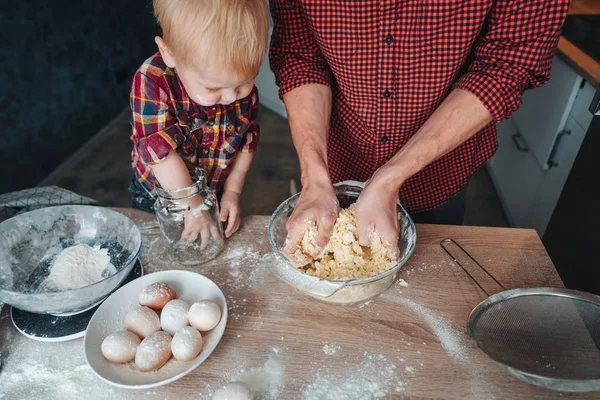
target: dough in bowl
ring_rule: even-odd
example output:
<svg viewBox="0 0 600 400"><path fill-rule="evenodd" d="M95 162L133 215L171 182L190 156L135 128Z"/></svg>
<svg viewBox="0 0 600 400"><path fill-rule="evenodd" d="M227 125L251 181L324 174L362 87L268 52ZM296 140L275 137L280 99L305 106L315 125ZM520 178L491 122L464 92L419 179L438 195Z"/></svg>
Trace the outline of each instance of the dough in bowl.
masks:
<svg viewBox="0 0 600 400"><path fill-rule="evenodd" d="M377 232L373 232L370 246L360 246L358 240L358 231L356 223L356 209L353 203L349 208L340 210L329 241L323 250L310 264L300 267L306 273L320 278L332 280L351 280L364 278L379 274L391 268L397 261L396 253L384 244ZM300 259L303 254L309 254L314 247L314 239L317 235L317 228L315 224L311 223L296 251L296 258Z"/></svg>

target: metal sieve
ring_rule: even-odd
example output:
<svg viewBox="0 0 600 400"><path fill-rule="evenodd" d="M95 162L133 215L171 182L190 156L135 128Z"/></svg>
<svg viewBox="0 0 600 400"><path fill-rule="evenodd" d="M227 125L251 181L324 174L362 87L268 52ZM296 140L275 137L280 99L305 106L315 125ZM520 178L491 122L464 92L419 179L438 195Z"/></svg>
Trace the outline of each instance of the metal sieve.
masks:
<svg viewBox="0 0 600 400"><path fill-rule="evenodd" d="M534 288L506 290L488 271L457 243L451 239L445 239L439 244L467 274L489 297L474 308L468 319L468 331L476 346L489 357L503 367L510 373L523 381L550 389L571 392L586 392L600 389L600 297L579 291L555 288ZM490 284L498 286L503 290L491 296L486 288Z"/></svg>

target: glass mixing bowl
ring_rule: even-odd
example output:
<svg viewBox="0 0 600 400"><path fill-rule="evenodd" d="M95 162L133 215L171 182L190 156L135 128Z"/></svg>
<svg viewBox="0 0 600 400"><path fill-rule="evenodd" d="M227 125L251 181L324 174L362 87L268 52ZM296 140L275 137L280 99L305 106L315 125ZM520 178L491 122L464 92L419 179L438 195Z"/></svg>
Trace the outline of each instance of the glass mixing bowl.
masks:
<svg viewBox="0 0 600 400"><path fill-rule="evenodd" d="M109 295L127 276L133 267L140 251L142 243L141 233L133 221L121 214L108 209L91 206L56 206L24 213L0 223L0 301L26 311L43 314L67 315L77 313L93 307ZM46 291L42 283L49 274L49 269L55 257L62 249L78 244L85 244L92 246L97 245L106 249L117 272L100 281L85 287L63 291Z"/></svg>
<svg viewBox="0 0 600 400"><path fill-rule="evenodd" d="M282 253L282 249L287 235L286 223L293 211L300 195L296 194L285 201L277 208L271 217L268 228L268 236L274 259L272 260L273 270L279 278L301 292L312 297L325 302L348 305L366 302L389 288L396 279L400 269L410 257L414 249L416 241L416 230L412 219L399 203L397 204L400 232L398 244L399 254L399 259L397 263L385 272L366 278L351 280L327 280L309 275L292 266ZM356 201L363 187L362 182L346 181L333 186L341 208L346 208Z"/></svg>

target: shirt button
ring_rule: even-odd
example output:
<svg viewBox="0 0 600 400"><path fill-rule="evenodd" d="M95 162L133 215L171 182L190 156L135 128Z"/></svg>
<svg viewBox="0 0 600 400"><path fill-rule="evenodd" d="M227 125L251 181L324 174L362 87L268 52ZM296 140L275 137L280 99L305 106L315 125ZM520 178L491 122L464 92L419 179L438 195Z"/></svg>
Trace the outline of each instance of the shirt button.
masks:
<svg viewBox="0 0 600 400"><path fill-rule="evenodd" d="M387 90L383 93L383 97L386 98L386 99L391 97L391 92Z"/></svg>
<svg viewBox="0 0 600 400"><path fill-rule="evenodd" d="M392 44L394 40L392 35L390 34L389 34L385 37L384 41L389 45L391 45L391 42Z"/></svg>
<svg viewBox="0 0 600 400"><path fill-rule="evenodd" d="M388 137L386 136L382 136L380 139L381 143L386 143L388 141Z"/></svg>

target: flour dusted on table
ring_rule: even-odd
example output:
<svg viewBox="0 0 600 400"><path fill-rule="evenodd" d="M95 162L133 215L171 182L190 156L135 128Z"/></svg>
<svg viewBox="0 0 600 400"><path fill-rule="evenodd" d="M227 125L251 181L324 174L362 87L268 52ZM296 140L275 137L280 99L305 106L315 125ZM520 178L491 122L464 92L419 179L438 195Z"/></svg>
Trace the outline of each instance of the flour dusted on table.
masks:
<svg viewBox="0 0 600 400"><path fill-rule="evenodd" d="M348 369L341 372L332 372L332 369L326 366L320 369L314 376L312 382L303 385L299 398L303 400L321 400L325 399L346 400L373 400L389 398L394 394L404 392L406 383L399 377L399 372L396 365L389 359L382 355L369 354L365 352L363 360L356 360L348 365Z"/></svg>
<svg viewBox="0 0 600 400"><path fill-rule="evenodd" d="M360 246L358 240L358 231L356 221L356 209L353 203L349 208L340 210L329 241L323 250L310 265L302 267L306 273L323 279L338 280L359 279L379 274L391 268L396 262L397 258L393 251L387 248L378 234L373 232L370 246ZM296 259L303 259L302 254L310 254L315 252L314 241L317 235L317 227L313 222L304 235L299 247L296 251Z"/></svg>
<svg viewBox="0 0 600 400"><path fill-rule="evenodd" d="M114 267L110 262L107 249L101 249L99 245L92 247L86 244L79 244L74 246L63 249L57 256L50 269L50 273L44 282L44 286L52 290L65 290L74 289L90 285L102 280L104 271L108 269L109 274L115 273Z"/></svg>

